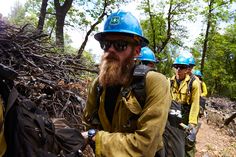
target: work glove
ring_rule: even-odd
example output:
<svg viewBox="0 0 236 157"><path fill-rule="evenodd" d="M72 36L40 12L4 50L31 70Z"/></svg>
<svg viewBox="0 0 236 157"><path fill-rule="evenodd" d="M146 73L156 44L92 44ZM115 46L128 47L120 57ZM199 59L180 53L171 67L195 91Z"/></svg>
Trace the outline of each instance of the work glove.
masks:
<svg viewBox="0 0 236 157"><path fill-rule="evenodd" d="M189 124L188 127L188 134L186 138L187 140L186 141L187 145L191 147L195 145L194 144L196 140L197 129L196 128L194 125Z"/></svg>

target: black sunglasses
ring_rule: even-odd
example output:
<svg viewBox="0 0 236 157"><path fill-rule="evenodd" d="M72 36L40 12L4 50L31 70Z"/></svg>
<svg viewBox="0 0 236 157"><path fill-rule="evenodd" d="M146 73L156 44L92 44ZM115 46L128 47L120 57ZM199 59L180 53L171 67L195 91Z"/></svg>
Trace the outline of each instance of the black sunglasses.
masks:
<svg viewBox="0 0 236 157"><path fill-rule="evenodd" d="M100 45L103 50L106 51L111 47L112 44L114 48L114 49L119 52L121 52L127 49L128 45L135 45L135 43L133 42L122 40L102 40L101 42L100 40Z"/></svg>
<svg viewBox="0 0 236 157"><path fill-rule="evenodd" d="M173 67L176 69L180 69L180 70L188 68L188 66L184 65L174 65Z"/></svg>

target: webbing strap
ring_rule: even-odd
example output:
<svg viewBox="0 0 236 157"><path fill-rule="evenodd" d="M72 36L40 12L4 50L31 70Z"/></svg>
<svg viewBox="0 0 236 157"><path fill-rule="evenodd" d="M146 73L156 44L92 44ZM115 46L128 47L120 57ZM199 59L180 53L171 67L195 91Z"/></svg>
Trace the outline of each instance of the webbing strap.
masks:
<svg viewBox="0 0 236 157"><path fill-rule="evenodd" d="M5 116L6 118L7 114L9 111L13 106L13 105L17 98L19 94L16 88L14 86L11 90L11 91L9 95L6 108Z"/></svg>
<svg viewBox="0 0 236 157"><path fill-rule="evenodd" d="M188 89L187 94L190 95L191 95L192 87L194 79L195 81L195 76L193 74L190 78L190 80L188 84L188 88L187 91Z"/></svg>

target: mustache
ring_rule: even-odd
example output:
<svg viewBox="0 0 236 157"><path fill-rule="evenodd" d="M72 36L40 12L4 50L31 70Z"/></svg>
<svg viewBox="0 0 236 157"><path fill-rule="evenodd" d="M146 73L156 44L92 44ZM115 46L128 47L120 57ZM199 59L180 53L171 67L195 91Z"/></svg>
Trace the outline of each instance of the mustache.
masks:
<svg viewBox="0 0 236 157"><path fill-rule="evenodd" d="M112 53L105 53L103 57L104 60L112 60L119 61L119 58L116 54Z"/></svg>

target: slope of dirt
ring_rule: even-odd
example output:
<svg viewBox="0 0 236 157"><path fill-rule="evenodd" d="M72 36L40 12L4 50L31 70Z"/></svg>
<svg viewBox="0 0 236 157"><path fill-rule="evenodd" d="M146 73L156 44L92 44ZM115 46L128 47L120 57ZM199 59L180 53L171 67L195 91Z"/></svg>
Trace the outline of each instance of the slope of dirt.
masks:
<svg viewBox="0 0 236 157"><path fill-rule="evenodd" d="M197 135L197 142L196 146L197 150L196 157L236 157L236 141L235 137L230 136L225 134L220 128L210 124L207 124L206 119L201 119L200 121L202 124L200 129Z"/></svg>

